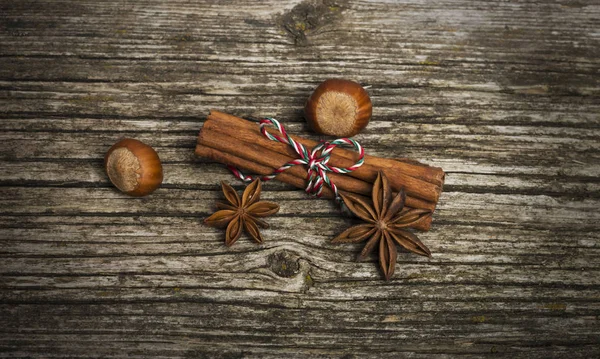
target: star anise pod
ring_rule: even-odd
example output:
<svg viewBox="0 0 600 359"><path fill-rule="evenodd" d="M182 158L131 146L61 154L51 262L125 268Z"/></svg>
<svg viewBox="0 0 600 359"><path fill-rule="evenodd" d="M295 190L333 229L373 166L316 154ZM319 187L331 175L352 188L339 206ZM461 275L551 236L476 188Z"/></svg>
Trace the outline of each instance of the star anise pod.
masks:
<svg viewBox="0 0 600 359"><path fill-rule="evenodd" d="M364 260L374 249L379 244L379 265L387 281L394 273L397 256L396 243L414 253L425 256L431 256L430 250L412 233L403 229L418 222L430 215L430 210L404 208L406 196L403 189L392 199L393 193L385 174L380 172L373 186L372 193L372 204L354 195L347 193L341 195L347 208L366 223L351 227L332 240L336 243L357 243L367 240L366 244L357 260Z"/></svg>
<svg viewBox="0 0 600 359"><path fill-rule="evenodd" d="M227 227L225 243L228 247L232 245L240 238L243 229L253 239L259 244L263 244L263 238L258 227L268 228L268 224L259 218L268 216L278 212L279 207L276 203L265 201L259 201L262 187L259 178L246 187L244 191L241 200L236 191L229 184L222 182L222 189L228 204L219 202L216 204L219 210L204 220L207 225L220 228Z"/></svg>

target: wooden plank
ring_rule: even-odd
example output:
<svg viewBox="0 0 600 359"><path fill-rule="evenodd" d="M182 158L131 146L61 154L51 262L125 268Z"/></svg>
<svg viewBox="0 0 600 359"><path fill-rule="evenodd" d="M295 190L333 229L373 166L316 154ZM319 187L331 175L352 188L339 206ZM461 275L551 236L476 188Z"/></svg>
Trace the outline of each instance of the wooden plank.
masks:
<svg viewBox="0 0 600 359"><path fill-rule="evenodd" d="M573 138L546 136L542 133L537 136L517 136L490 134L486 135L446 133L442 136L434 134L424 135L415 133L402 133L402 145L398 146L393 135L366 134L355 137L372 155L396 158L409 156L413 154L421 154L420 159L425 162L458 160L498 164L505 165L509 162L516 166L533 166L538 164L559 167L563 166L567 169L584 167L583 171L587 171L593 176L597 176L598 170L594 164L597 159L598 142L592 137L577 137ZM119 139L128 136L136 138L151 145L156 148L163 161L184 161L188 163L196 158L190 150L194 145L196 130L187 134L125 133L116 134L106 133L92 133L75 136L69 133L35 132L7 132L0 136L3 160L77 158L75 159L102 159L108 148ZM564 151L565 146L570 148L569 152ZM546 156L538 156L542 151Z"/></svg>
<svg viewBox="0 0 600 359"><path fill-rule="evenodd" d="M460 172L449 172L444 187L447 192L459 189L466 192L480 192L525 194L576 195L595 198L600 191L600 185L593 176L596 169L582 166L574 162L573 170L567 172L566 168L543 168L535 167L515 169L509 173L504 174L500 166L490 166L474 165L464 169L459 167ZM93 160L71 161L62 161L2 162L4 173L0 174L0 184L16 186L28 185L47 186L66 186L106 187L110 185L104 172L101 158ZM199 161L194 166L184 162L163 164L164 177L163 186L167 188L174 186L181 188L216 189L219 181L225 181L238 186L240 182L231 177L230 173L220 164L210 164ZM293 190L293 187L277 182L272 182L268 184L270 190ZM558 177L552 176L561 170L562 176ZM537 171L539 173L529 173L528 169Z"/></svg>
<svg viewBox="0 0 600 359"><path fill-rule="evenodd" d="M201 214L207 214L214 209L214 204L222 195L218 192L190 189L158 189L154 195L140 199L129 197L109 188L0 187L0 213L8 215L17 214L61 215L94 214L114 214L191 216ZM594 222L600 215L594 209L598 207L599 199L585 199L573 201L567 198L553 197L542 195L537 196L502 194L446 192L440 201L439 209L441 213L435 219L463 223L507 223L552 228L598 228L598 223ZM298 215L304 217L331 215L335 206L333 202L311 198L300 191L267 191L261 198L279 202L281 215Z"/></svg>

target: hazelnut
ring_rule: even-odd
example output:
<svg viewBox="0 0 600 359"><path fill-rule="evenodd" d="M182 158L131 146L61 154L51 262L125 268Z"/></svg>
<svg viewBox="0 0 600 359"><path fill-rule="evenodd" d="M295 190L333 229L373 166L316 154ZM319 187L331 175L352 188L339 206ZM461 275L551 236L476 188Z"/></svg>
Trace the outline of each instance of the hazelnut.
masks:
<svg viewBox="0 0 600 359"><path fill-rule="evenodd" d="M368 125L372 112L372 104L368 94L364 88L356 82L340 79L329 79L320 84L311 95L308 99L305 108L305 118L313 130L318 133L328 135L332 135L340 137L350 137L355 135Z"/></svg>
<svg viewBox="0 0 600 359"><path fill-rule="evenodd" d="M154 149L138 140L126 138L118 142L111 147L105 156L104 163L106 172L111 182L121 191L132 196L144 196L149 194L159 187L162 182L163 178L162 166L158 155Z"/></svg>

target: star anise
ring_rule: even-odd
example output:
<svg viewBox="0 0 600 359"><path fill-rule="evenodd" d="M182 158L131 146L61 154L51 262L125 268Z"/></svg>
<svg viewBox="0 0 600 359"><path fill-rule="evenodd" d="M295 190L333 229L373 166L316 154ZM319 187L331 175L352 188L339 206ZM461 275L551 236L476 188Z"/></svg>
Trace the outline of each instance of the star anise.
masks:
<svg viewBox="0 0 600 359"><path fill-rule="evenodd" d="M430 215L430 210L404 208L406 196L403 189L392 199L393 193L385 174L380 172L373 186L372 193L372 204L354 195L347 193L341 195L348 209L361 219L367 223L354 226L348 229L332 240L336 243L356 243L368 240L357 260L364 260L373 250L379 243L379 265L387 281L394 273L397 256L396 243L414 253L425 256L431 256L430 250L412 233L404 229L424 219Z"/></svg>
<svg viewBox="0 0 600 359"><path fill-rule="evenodd" d="M240 237L243 229L253 239L259 244L263 244L263 238L258 227L268 228L268 224L259 218L268 216L278 212L279 207L276 203L265 201L259 201L262 187L259 178L246 187L244 191L241 200L236 192L229 184L222 182L222 189L228 204L219 202L216 204L219 210L204 220L205 224L210 226L222 228L227 226L225 244L229 246L233 245Z"/></svg>

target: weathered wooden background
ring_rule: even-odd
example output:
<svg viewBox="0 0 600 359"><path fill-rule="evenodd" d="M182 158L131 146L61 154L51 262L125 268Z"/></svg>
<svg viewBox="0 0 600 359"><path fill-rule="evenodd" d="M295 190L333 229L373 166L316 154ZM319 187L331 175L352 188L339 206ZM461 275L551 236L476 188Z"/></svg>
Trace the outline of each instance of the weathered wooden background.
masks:
<svg viewBox="0 0 600 359"><path fill-rule="evenodd" d="M428 357L442 355L591 358L600 356L600 4L596 1L461 1L457 0L353 1L158 1L53 1L1 0L0 5L0 357L345 357ZM332 245L329 240L352 222L328 202L305 197L302 191L277 183L265 184L263 198L280 202L281 213L271 218L266 243L258 247L245 237L229 250L223 244L224 233L201 224L220 196L218 181L230 180L239 191L244 187L221 166L193 157L196 136L210 107L241 116L277 116L295 133L307 135L302 116L302 104L319 82L330 77L350 78L368 86L374 105L374 121L358 138L371 155L410 157L446 169L447 183L431 231L420 236L435 255L431 259L400 253L394 279L383 282L375 262L354 263L360 245ZM102 157L110 145L126 135L154 145L164 162L165 182L155 194L143 199L128 198L111 187L102 169Z"/></svg>

